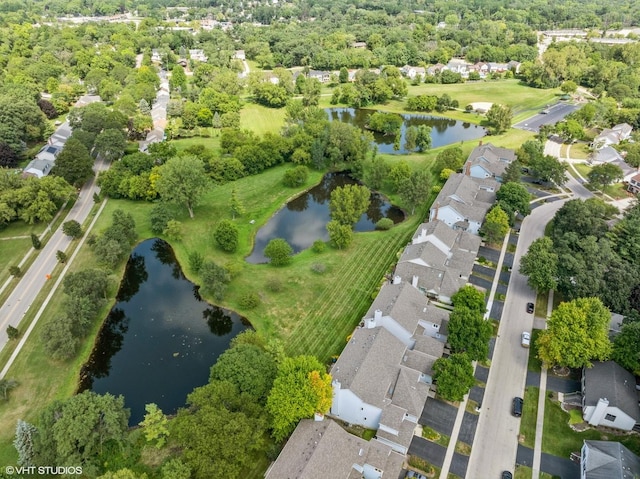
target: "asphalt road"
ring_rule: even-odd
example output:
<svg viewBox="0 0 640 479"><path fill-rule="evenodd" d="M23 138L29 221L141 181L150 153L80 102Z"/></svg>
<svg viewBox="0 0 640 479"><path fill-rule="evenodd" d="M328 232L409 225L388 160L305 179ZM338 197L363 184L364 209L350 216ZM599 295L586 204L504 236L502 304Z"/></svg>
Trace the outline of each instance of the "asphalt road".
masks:
<svg viewBox="0 0 640 479"><path fill-rule="evenodd" d="M0 351L4 348L8 340L6 332L8 324L18 328L22 319L47 281L53 280L46 277L51 274L58 262L56 256L57 250L66 251L72 239L62 233L62 229L58 228L39 253L30 268L25 272L20 281L6 301L0 308ZM89 214L94 203L92 195L100 190L95 183L95 178L85 184L80 193L78 199L66 217L65 221L75 220L82 224ZM94 166L94 171L101 171L107 168L108 164L99 159ZM57 295L54 300L59 301L61 295Z"/></svg>
<svg viewBox="0 0 640 479"><path fill-rule="evenodd" d="M566 116L579 108L579 106L567 103L557 103L543 110L547 112L546 114L539 113L517 124L513 125L513 127L538 133L540 126L547 124L554 124L564 119Z"/></svg>
<svg viewBox="0 0 640 479"><path fill-rule="evenodd" d="M516 458L520 420L511 415L512 398L523 396L527 368L528 350L520 345L521 332L531 331L533 324L533 314L526 314L526 302L535 302L535 294L527 284L527 278L518 272L520 259L533 241L543 235L545 226L565 201L558 201L537 207L522 223L520 236L514 259L514 265L501 320L484 397L466 477L472 479L498 478L503 470L513 471Z"/></svg>

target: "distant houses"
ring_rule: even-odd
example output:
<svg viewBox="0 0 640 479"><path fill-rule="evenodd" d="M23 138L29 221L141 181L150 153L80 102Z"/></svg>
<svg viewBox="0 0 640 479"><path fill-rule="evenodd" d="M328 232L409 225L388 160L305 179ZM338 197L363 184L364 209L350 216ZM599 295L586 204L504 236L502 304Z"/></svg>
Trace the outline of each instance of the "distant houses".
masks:
<svg viewBox="0 0 640 479"><path fill-rule="evenodd" d="M626 123L622 123L616 125L609 129L602 130L600 134L594 138L592 145L594 149L599 150L605 147L618 144L621 142L629 139L632 132L632 126Z"/></svg>

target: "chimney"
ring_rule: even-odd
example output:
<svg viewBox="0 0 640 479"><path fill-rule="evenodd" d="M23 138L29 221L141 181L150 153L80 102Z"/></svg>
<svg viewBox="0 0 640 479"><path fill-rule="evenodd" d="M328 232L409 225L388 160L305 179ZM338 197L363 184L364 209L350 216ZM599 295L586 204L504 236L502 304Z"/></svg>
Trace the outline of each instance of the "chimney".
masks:
<svg viewBox="0 0 640 479"><path fill-rule="evenodd" d="M417 276L413 276L412 281L412 285L415 289L416 288L418 287L418 283L419 277Z"/></svg>
<svg viewBox="0 0 640 479"><path fill-rule="evenodd" d="M481 138L479 141L479 146L482 146L483 145L483 141Z"/></svg>
<svg viewBox="0 0 640 479"><path fill-rule="evenodd" d="M397 275L396 274L393 278L393 282L392 283L393 285L397 285L401 284L401 277Z"/></svg>
<svg viewBox="0 0 640 479"><path fill-rule="evenodd" d="M378 309L374 311L374 320L377 321L382 319L382 311Z"/></svg>
<svg viewBox="0 0 640 479"><path fill-rule="evenodd" d="M466 166L465 173L466 176L470 176L470 172L471 164L470 162L467 162Z"/></svg>
<svg viewBox="0 0 640 479"><path fill-rule="evenodd" d="M432 221L438 220L438 214L439 206L439 202L436 202L435 207L434 217L433 217Z"/></svg>

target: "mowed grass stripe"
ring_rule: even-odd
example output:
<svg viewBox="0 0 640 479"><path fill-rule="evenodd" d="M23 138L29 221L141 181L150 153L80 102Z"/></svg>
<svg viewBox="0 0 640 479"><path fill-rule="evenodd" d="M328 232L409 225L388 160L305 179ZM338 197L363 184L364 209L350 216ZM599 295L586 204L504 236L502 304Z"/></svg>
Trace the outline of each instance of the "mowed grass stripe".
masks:
<svg viewBox="0 0 640 479"><path fill-rule="evenodd" d="M396 258L395 254L406 240L413 229L411 224L411 229L407 226L383 239L377 238L370 238L367 245L362 245L357 252L340 270L337 276L340 280L333 283L331 287L325 288L322 292L308 308L309 312L296 328L290 336L296 340L288 347L290 354L314 354L324 361L341 350L348 336L368 307L372 300L372 295L387 269Z"/></svg>

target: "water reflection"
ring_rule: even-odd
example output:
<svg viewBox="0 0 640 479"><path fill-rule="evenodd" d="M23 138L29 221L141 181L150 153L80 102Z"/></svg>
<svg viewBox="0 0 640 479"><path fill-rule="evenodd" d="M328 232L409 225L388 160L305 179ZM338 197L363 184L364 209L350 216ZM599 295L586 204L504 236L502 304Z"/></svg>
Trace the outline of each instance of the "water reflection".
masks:
<svg viewBox="0 0 640 479"><path fill-rule="evenodd" d="M281 209L257 232L252 253L245 259L251 263L262 263L267 261L263 254L264 248L272 238L284 238L292 247L296 253L311 246L318 238L325 241L329 239L326 225L330 220L329 203L331 192L337 187L358 182L345 173L333 173L325 175L321 183L288 203ZM383 217L388 217L396 223L404 220L404 214L400 209L392 205L382 196L376 193L372 193L368 210L364 213L354 227L357 232L371 231L375 229L375 223Z"/></svg>
<svg viewBox="0 0 640 479"><path fill-rule="evenodd" d="M250 325L237 314L211 305L203 301L196 286L185 279L169 245L161 240L154 239L140 243L131 255L117 298L118 302L109 314L101 330L90 358L82 369L79 390L91 389L99 393L123 394L125 398L125 405L131 409L130 425L137 424L143 417L145 404L153 402L159 405L165 413L173 413L185 403L186 395L196 387L204 384L208 381L210 367L221 353L227 349L232 338Z"/></svg>
<svg viewBox="0 0 640 479"><path fill-rule="evenodd" d="M482 126L441 117L419 114L402 114L404 121L401 131L401 150L393 150L394 135L386 136L380 133L374 133L374 141L380 153L395 154L409 153L404 149L406 127L411 126L427 125L431 128L432 148L448 145L462 141L480 138L486 135L486 131ZM346 108L330 108L326 110L331 120L335 120L354 125L364 129L367 124L369 116L377 110Z"/></svg>

